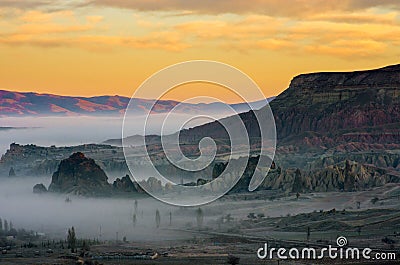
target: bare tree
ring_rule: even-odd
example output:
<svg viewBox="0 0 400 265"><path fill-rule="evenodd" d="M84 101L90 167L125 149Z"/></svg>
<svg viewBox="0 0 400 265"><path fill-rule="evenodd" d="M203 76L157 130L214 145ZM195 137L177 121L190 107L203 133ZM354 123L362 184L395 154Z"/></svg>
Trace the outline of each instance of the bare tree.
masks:
<svg viewBox="0 0 400 265"><path fill-rule="evenodd" d="M68 248L71 249L72 254L73 253L75 252L76 244L76 239L75 230L73 226L71 229L68 229L68 234L67 238Z"/></svg>
<svg viewBox="0 0 400 265"><path fill-rule="evenodd" d="M156 227L159 228L161 219L159 210L157 208L155 217L156 223Z"/></svg>
<svg viewBox="0 0 400 265"><path fill-rule="evenodd" d="M89 243L91 243L86 241L86 240L83 240L82 245L82 251L90 251L90 246Z"/></svg>
<svg viewBox="0 0 400 265"><path fill-rule="evenodd" d="M4 220L4 231L7 232L8 230L8 221L6 220Z"/></svg>
<svg viewBox="0 0 400 265"><path fill-rule="evenodd" d="M196 211L197 217L197 225L200 229L202 227L204 218L203 210L200 208L199 207Z"/></svg>
<svg viewBox="0 0 400 265"><path fill-rule="evenodd" d="M132 219L133 225L135 228L137 220L136 213L134 213Z"/></svg>
<svg viewBox="0 0 400 265"><path fill-rule="evenodd" d="M9 177L15 177L16 175L15 171L13 167L11 167L9 173Z"/></svg>
<svg viewBox="0 0 400 265"><path fill-rule="evenodd" d="M139 201L135 200L134 204L134 208L135 214L137 212L138 206L138 202Z"/></svg>

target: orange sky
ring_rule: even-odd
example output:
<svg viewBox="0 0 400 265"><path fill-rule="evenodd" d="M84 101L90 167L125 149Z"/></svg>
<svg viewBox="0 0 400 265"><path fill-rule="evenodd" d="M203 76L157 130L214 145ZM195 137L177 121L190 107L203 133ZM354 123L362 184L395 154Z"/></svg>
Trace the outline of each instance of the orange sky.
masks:
<svg viewBox="0 0 400 265"><path fill-rule="evenodd" d="M0 89L71 95L93 96L105 94L131 96L134 91L147 77L166 66L188 60L200 59L221 61L238 68L254 79L262 89L266 97L277 95L287 87L292 77L300 73L320 71L342 71L373 68L399 63L400 48L400 3L396 0L346 0L340 1L306 0L281 1L273 0L203 0L139 0L133 1L111 0L40 1L20 0L0 0ZM200 88L193 85L171 95L173 99L183 100ZM237 101L234 97L229 96L223 91L208 89L228 102Z"/></svg>

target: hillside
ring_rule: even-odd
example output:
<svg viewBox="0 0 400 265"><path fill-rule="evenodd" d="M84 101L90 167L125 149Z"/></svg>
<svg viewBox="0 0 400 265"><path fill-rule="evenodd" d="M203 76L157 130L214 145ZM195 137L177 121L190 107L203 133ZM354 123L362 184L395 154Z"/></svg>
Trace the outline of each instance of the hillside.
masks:
<svg viewBox="0 0 400 265"><path fill-rule="evenodd" d="M379 69L362 71L302 74L293 78L288 89L276 97L270 104L275 119L278 139L278 146L282 149L289 146L298 150L313 148L323 150L334 148L340 151L355 151L375 149L396 149L400 147L400 64ZM226 132L218 122L214 122L180 132L182 138L198 140L206 136L222 139L228 138ZM240 114L251 137L259 137L258 124L252 111Z"/></svg>
<svg viewBox="0 0 400 265"><path fill-rule="evenodd" d="M77 115L81 114L88 115L118 115L123 114L129 102L130 98L126 97L118 96L75 97L47 94L31 93L23 93L10 91L0 90L0 116L46 115ZM226 110L223 103L216 102L207 104L203 103L194 104L186 103L182 104L177 110L177 112L188 113L204 112L208 113L212 112L219 113ZM131 106L133 107L132 111L140 115L148 112L155 101L154 100L134 98ZM152 110L153 113L167 113L180 103L172 100L159 100ZM243 112L247 111L251 108L245 103L231 104L231 107L237 112ZM255 110L264 107L268 99L250 103Z"/></svg>

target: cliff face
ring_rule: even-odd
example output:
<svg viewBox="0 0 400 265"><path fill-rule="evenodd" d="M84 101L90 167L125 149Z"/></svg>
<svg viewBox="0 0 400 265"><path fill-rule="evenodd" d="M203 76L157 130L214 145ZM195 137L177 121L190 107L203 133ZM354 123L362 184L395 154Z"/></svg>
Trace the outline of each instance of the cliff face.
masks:
<svg viewBox="0 0 400 265"><path fill-rule="evenodd" d="M293 79L288 89L275 98L270 104L275 119L278 142L278 147L282 149L295 149L299 150L299 146L306 148L315 148L319 149L338 148L342 151L350 151L346 145L352 143L351 149L391 149L400 148L400 65L396 65L374 70L351 72L302 74ZM214 122L181 132L181 138L188 141L196 141L206 136L223 139L228 137L227 133L218 122ZM240 115L251 137L259 137L258 124L252 111L240 114Z"/></svg>
<svg viewBox="0 0 400 265"><path fill-rule="evenodd" d="M368 143L376 142L387 143L400 143L400 130L398 125L400 117L400 65L375 70L341 73L316 73L299 75L293 79L288 89L280 95L270 104L274 113L279 139L284 141L293 140L287 138L301 136L308 132L313 132L321 135L315 135L314 140L322 135L342 141L356 141ZM310 145L317 144L309 140Z"/></svg>

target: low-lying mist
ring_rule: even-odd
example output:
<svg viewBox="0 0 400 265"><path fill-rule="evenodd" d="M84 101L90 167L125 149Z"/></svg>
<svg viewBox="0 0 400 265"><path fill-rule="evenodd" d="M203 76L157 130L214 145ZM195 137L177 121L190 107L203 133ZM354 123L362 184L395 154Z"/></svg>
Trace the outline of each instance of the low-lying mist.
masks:
<svg viewBox="0 0 400 265"><path fill-rule="evenodd" d="M20 129L14 129L0 130L0 153L3 154L8 148L11 143L15 142L21 144L34 144L44 146L56 145L57 146L66 146L93 143L100 143L109 139L119 139L122 135L122 128L123 116L83 116L53 117L10 117L0 118L0 127L15 127ZM179 130L179 126L193 116L189 114L173 114L173 117L168 117L168 124L164 126L165 133L174 133ZM159 134L160 129L167 114L151 115L151 122L147 124L146 134ZM144 117L138 116L136 121L130 121L129 124L132 125L129 129L132 135L139 134L143 134L142 122ZM195 126L210 122L208 119L195 119L190 122L189 126ZM220 114L212 114L219 118L225 116Z"/></svg>
<svg viewBox="0 0 400 265"><path fill-rule="evenodd" d="M51 181L51 176L7 178L9 176L0 176L0 218L12 221L16 230L21 228L38 232L44 233L51 238L65 238L68 228L74 226L78 237L105 240L120 240L124 237L131 241L176 239L190 235L162 228L181 228L189 223L196 223L195 209L183 211L176 207L169 206L149 197L138 198L138 208L136 212L136 225L133 221L135 199L111 198L93 198L71 197L72 202L66 202L67 195L55 194L34 194L32 189L35 184L43 183L47 188ZM12 117L0 118L0 127L16 127L20 129L12 129L0 130L0 153L4 154L9 147L10 143L33 144L44 146L66 146L90 143L100 143L108 139L121 138L123 117L76 116L72 117ZM166 115L155 115L146 130L148 134L159 132ZM169 124L166 128L166 133L174 133L179 124L189 119L192 115L176 114L175 118L169 119L170 123L176 122L176 126ZM160 211L161 223L160 228L156 229L156 210ZM132 126L131 134L139 134L143 133L143 128ZM191 122L190 127L210 121L199 119ZM109 175L110 182L117 177L122 177L122 175ZM170 226L170 212L172 217Z"/></svg>
<svg viewBox="0 0 400 265"><path fill-rule="evenodd" d="M149 197L141 197L137 199L138 203L136 214L136 223L134 225L135 199L113 198L95 198L69 197L72 202L66 202L67 195L57 194L33 194L32 187L39 182L47 186L51 183L49 178L27 178L13 179L0 177L0 218L12 221L16 229L22 228L45 234L50 238L65 239L68 228L74 226L78 237L103 240L122 240L124 236L129 241L147 241L170 240L190 237L190 235L170 230L168 228L182 228L189 223L196 225L196 218L193 208L184 213L177 207L169 206ZM156 227L155 214L159 209L161 219L160 228ZM170 223L170 212L172 218Z"/></svg>

